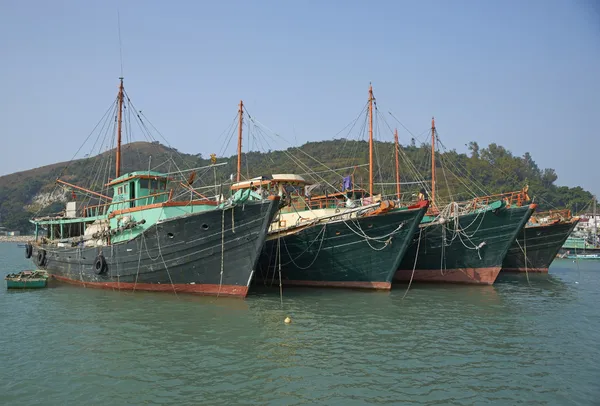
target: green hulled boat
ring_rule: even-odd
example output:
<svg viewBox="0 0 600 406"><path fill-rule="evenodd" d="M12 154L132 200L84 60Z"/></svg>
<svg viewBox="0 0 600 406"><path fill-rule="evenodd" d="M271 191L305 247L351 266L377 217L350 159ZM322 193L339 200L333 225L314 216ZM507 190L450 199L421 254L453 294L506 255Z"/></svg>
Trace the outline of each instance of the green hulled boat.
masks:
<svg viewBox="0 0 600 406"><path fill-rule="evenodd" d="M520 231L517 238L511 246L503 262L502 267L502 272L547 272L550 265L578 222L580 218L571 216L570 210L542 212L532 217L526 226Z"/></svg>
<svg viewBox="0 0 600 406"><path fill-rule="evenodd" d="M7 289L35 289L44 288L47 286L48 276L47 272L42 270L35 270L33 271L24 271L12 274L8 274L5 278L7 285Z"/></svg>
<svg viewBox="0 0 600 406"><path fill-rule="evenodd" d="M425 217L394 277L395 281L404 282L408 281L477 284L493 284L501 269L503 259L512 243L535 209L535 204L523 206L509 206L503 199L481 205L477 210L461 210L456 203L457 210L453 214L443 213Z"/></svg>
<svg viewBox="0 0 600 406"><path fill-rule="evenodd" d="M286 205L282 207L271 224L264 247L259 260L259 269L254 279L268 285L280 280L283 285L377 289L390 290L393 276L416 230L428 207L428 201L422 201L409 206L398 206L393 202L370 197L367 191L353 188L329 195L306 198L305 188L311 184L298 175L292 174L274 174L232 184L232 192L255 187L259 196L263 194L286 196Z"/></svg>

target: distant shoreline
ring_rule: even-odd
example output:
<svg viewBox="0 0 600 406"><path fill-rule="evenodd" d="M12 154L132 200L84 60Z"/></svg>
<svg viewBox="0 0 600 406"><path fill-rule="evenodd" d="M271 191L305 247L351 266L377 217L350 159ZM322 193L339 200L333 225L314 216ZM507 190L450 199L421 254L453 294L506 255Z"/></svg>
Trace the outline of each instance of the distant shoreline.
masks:
<svg viewBox="0 0 600 406"><path fill-rule="evenodd" d="M23 235L21 236L0 236L0 242L26 242L31 241L35 239L35 235Z"/></svg>

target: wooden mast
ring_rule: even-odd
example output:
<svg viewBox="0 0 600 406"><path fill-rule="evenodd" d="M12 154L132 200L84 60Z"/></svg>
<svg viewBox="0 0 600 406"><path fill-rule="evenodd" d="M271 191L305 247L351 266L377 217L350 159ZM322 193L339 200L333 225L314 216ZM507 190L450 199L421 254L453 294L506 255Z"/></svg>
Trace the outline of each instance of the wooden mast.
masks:
<svg viewBox="0 0 600 406"><path fill-rule="evenodd" d="M397 199L400 200L401 190L400 182L399 161L399 152L398 133L396 128L394 134L395 149L395 153L396 173L396 189Z"/></svg>
<svg viewBox="0 0 600 406"><path fill-rule="evenodd" d="M244 101L240 100L239 109L239 122L238 127L239 125L238 134L238 148L237 155L238 153L237 160L237 178L236 182L240 182L241 178L241 167L242 145L242 136L243 114L243 102Z"/></svg>
<svg viewBox="0 0 600 406"><path fill-rule="evenodd" d="M431 138L431 170L432 174L431 195L431 201L432 207L435 207L435 124L434 117L432 117Z"/></svg>
<svg viewBox="0 0 600 406"><path fill-rule="evenodd" d="M369 92L369 193L372 198L373 195L373 102L374 98L371 84L370 83Z"/></svg>
<svg viewBox="0 0 600 406"><path fill-rule="evenodd" d="M116 164L116 171L115 178L118 178L121 174L121 155L122 121L122 115L124 94L123 81L123 77L120 77L120 83L118 97L118 113L117 136Z"/></svg>
<svg viewBox="0 0 600 406"><path fill-rule="evenodd" d="M597 237L597 220L596 207L597 201L596 196L593 196L593 215L594 219L593 228L594 237L593 239L594 243L594 247L596 247L598 238Z"/></svg>

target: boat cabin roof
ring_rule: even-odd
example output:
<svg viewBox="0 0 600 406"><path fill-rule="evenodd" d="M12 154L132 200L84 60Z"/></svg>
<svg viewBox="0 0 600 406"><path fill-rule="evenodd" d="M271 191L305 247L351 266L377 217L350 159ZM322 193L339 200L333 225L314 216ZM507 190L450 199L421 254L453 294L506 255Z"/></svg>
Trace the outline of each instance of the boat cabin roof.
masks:
<svg viewBox="0 0 600 406"><path fill-rule="evenodd" d="M302 176L293 174L274 174L270 176L268 175L253 178L245 181L235 183L231 186L231 190L247 189L251 187L257 187L271 184L282 183L286 183L288 184L302 186L312 184L305 180Z"/></svg>
<svg viewBox="0 0 600 406"><path fill-rule="evenodd" d="M119 184L124 183L133 179L143 179L166 180L173 180L167 176L168 175L163 173L152 171L137 171L133 172L127 173L117 178L112 180L104 186L113 186Z"/></svg>

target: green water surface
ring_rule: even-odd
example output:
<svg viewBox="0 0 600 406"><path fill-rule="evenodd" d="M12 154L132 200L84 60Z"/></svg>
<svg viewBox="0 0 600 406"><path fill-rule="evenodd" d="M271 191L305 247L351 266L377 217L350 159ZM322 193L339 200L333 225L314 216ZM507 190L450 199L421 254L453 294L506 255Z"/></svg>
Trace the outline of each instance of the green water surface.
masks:
<svg viewBox="0 0 600 406"><path fill-rule="evenodd" d="M406 285L395 286L391 293L318 289L284 288L282 306L277 289L255 288L246 300L154 293L105 291L59 284L41 291L5 291L4 274L32 267L16 244L0 243L0 405L52 405L201 404L296 405L302 404L353 405L373 404L458 405L488 404L569 405L600 405L600 262L555 261L548 275L530 275L529 285L525 276L506 276L490 287L413 285L403 301ZM282 323L287 314L293 318L291 326Z"/></svg>

